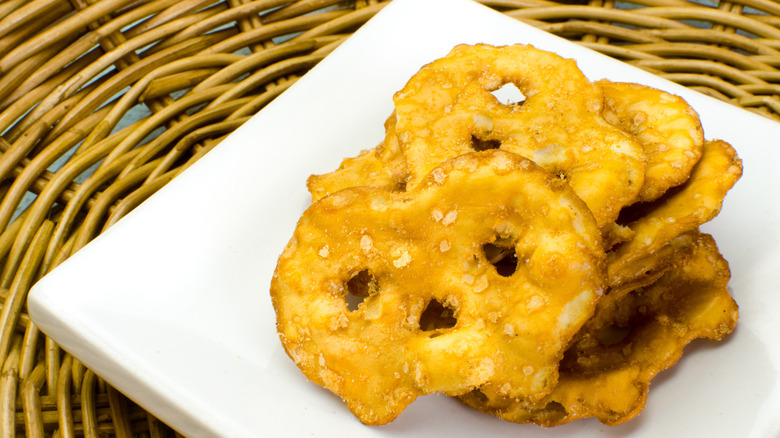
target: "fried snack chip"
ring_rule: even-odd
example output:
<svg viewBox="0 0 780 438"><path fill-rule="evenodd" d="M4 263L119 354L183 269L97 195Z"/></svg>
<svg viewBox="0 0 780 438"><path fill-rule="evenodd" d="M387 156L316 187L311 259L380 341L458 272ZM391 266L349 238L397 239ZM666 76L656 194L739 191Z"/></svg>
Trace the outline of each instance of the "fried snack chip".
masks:
<svg viewBox="0 0 780 438"><path fill-rule="evenodd" d="M400 185L387 173L383 164L376 155L377 149L369 149L362 152L357 156L344 159L337 170L326 174L310 176L307 181L307 186L314 202L334 192L347 187L369 186L389 190L394 190Z"/></svg>
<svg viewBox="0 0 780 438"><path fill-rule="evenodd" d="M445 162L412 190L394 193L366 186L340 190L313 204L301 217L293 237L280 258L270 287L281 341L288 354L308 378L342 397L351 411L365 424L382 424L391 421L419 395L436 392L457 396L478 387L497 394L537 401L555 388L558 364L573 337L592 314L604 287L604 255L595 221L586 206L563 181L519 155L495 150L466 154ZM492 259L509 247L513 260L508 263ZM356 306L347 303L350 296L363 300Z"/></svg>
<svg viewBox="0 0 780 438"><path fill-rule="evenodd" d="M601 115L603 100L601 89L585 77L574 61L527 45L495 46L478 44L456 46L449 54L421 68L394 97L396 116L396 131L409 174L407 186L413 187L438 164L449 158L475 150L498 148L529 158L548 171L565 179L590 208L600 227L617 219L621 208L634 202L643 184L645 172L645 155L643 149L633 137L608 123ZM503 104L491 93L507 84L513 84L526 97L522 104Z"/></svg>
<svg viewBox="0 0 780 438"><path fill-rule="evenodd" d="M561 363L559 383L553 392L542 400L534 402L518 399L490 399L478 391L462 396L461 400L470 406L510 421L555 426L581 418L594 417L606 425L622 424L635 416L644 408L650 381L660 372L674 365L682 355L684 347L697 338L719 340L733 331L738 318L738 308L726 287L730 276L727 263L719 253L713 237L695 231L691 254L650 286L635 290L606 305L600 303L595 316L583 327L578 340L566 353Z"/></svg>
<svg viewBox="0 0 780 438"><path fill-rule="evenodd" d="M393 113L385 123L386 136L384 140L379 146L362 152L357 156L344 159L337 170L323 175L311 175L307 181L307 187L312 196L312 203L324 197L339 190L350 187L369 186L394 191L405 190L406 167L395 132L395 117Z"/></svg>
<svg viewBox="0 0 780 438"><path fill-rule="evenodd" d="M680 97L644 85L586 79L573 61L526 45L496 46L458 45L448 55L421 68L394 97L395 110L386 121L383 143L343 162L335 172L312 176L306 181L313 200L280 260L271 286L281 340L287 352L307 377L342 397L352 412L366 425L390 422L419 395L437 392L459 397L466 405L511 421L551 426L590 416L610 426L630 420L644 408L650 380L679 359L685 346L695 338L720 339L734 329L738 310L726 287L730 273L713 240L697 228L717 216L725 196L742 174L742 163L731 145L719 140L705 141L698 114ZM510 83L523 94L523 102L500 103L494 92Z"/></svg>
<svg viewBox="0 0 780 438"><path fill-rule="evenodd" d="M633 233L631 240L623 243L608 251L608 265L609 285L614 287L634 278L643 270L647 269L649 257L677 236L687 231L696 229L701 225L713 219L720 211L724 197L742 175L742 164L734 149L728 143L718 140L705 142L701 159L694 167L690 176L686 183L667 192L665 196L652 203L635 205L623 212L624 219Z"/></svg>
<svg viewBox="0 0 780 438"><path fill-rule="evenodd" d="M613 82L605 80L595 82L601 87L605 102L602 114L608 122L635 136L641 145L647 158L644 182L638 197L638 202L649 202L658 198L671 188L686 182L693 167L701 157L704 140L702 127L698 115L685 100L675 95L647 86L633 83Z"/></svg>
<svg viewBox="0 0 780 438"><path fill-rule="evenodd" d="M611 284L608 277L608 293L603 297L602 301L616 300L624 294L653 283L668 270L678 264L691 255L692 243L699 230L691 230L683 233L671 239L668 243L657 250L636 260L621 271L621 275L611 278Z"/></svg>

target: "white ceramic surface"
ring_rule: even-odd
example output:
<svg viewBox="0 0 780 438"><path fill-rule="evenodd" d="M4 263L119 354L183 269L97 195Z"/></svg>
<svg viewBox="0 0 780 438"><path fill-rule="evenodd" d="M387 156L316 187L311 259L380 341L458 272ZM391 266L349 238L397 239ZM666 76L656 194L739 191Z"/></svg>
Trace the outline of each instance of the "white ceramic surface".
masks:
<svg viewBox="0 0 780 438"><path fill-rule="evenodd" d="M302 79L191 168L39 282L28 297L31 317L46 333L124 393L187 436L274 436L537 437L734 437L771 438L779 436L780 390L780 204L776 195L780 192L780 124L703 96L540 31L467 0L396 0ZM588 77L640 82L683 95L700 113L707 138L722 138L733 144L744 161L744 176L726 198L722 214L702 229L713 234L732 269L731 286L742 316L736 331L724 344L693 343L677 366L654 379L645 411L632 422L613 428L588 420L550 429L508 423L474 412L445 397L433 395L418 399L395 422L383 427L362 426L335 396L308 382L284 353L277 338L268 289L275 262L309 200L304 183L308 175L333 170L342 158L378 144L383 134L383 122L392 109L392 96L422 64L447 53L454 44L478 42L498 44L527 43L576 59Z"/></svg>

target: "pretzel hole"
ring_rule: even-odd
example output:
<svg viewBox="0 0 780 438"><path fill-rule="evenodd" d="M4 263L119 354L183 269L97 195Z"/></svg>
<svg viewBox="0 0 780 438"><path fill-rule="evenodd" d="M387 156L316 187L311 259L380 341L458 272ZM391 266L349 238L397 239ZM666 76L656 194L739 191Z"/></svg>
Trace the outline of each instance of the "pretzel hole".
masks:
<svg viewBox="0 0 780 438"><path fill-rule="evenodd" d="M482 404L488 403L490 401L488 397L478 388L476 388L471 391L470 391L469 395L479 403Z"/></svg>
<svg viewBox="0 0 780 438"><path fill-rule="evenodd" d="M476 136L472 134L471 141L471 148L475 151L483 151L493 149L497 149L501 146L501 142L497 140L489 139L483 139Z"/></svg>
<svg viewBox="0 0 780 438"><path fill-rule="evenodd" d="M631 327L624 327L613 325L603 327L598 331L597 336L598 342L604 346L610 346L621 342L627 338L631 331Z"/></svg>
<svg viewBox="0 0 780 438"><path fill-rule="evenodd" d="M565 408L561 403L554 401L549 401L545 406L544 411L544 416L546 420L553 422L559 421L567 416L568 414Z"/></svg>
<svg viewBox="0 0 780 438"><path fill-rule="evenodd" d="M491 93L499 102L508 106L515 105L521 105L525 102L526 98L525 96L514 83L509 82L503 85Z"/></svg>
<svg viewBox="0 0 780 438"><path fill-rule="evenodd" d="M450 307L442 303L435 299L433 299L428 304L424 311L422 313L420 319L420 329L423 331L430 331L453 328L456 324L457 320L454 315L455 311Z"/></svg>
<svg viewBox="0 0 780 438"><path fill-rule="evenodd" d="M517 269L518 263L518 259L514 247L507 244L501 244L487 243L483 245L482 249L488 262L492 264L499 275L504 277L508 277L514 274Z"/></svg>
<svg viewBox="0 0 780 438"><path fill-rule="evenodd" d="M360 271L347 281L346 286L347 292L345 298L348 310L353 311L357 310L360 305L367 297L377 292L378 288L376 280L373 275L366 270Z"/></svg>

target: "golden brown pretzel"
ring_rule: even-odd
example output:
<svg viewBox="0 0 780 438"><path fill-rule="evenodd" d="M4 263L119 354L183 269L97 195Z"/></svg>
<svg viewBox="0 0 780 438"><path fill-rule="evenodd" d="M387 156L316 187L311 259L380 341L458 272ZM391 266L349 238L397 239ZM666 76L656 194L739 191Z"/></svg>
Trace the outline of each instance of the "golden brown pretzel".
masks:
<svg viewBox="0 0 780 438"><path fill-rule="evenodd" d="M419 395L437 391L461 397L467 404L511 421L553 425L593 416L606 424L618 424L635 416L643 408L650 379L677 360L686 344L695 337L718 338L731 331L736 321L736 306L725 288L729 273L711 238L700 234L697 227L716 216L726 193L741 176L742 165L733 148L720 140L705 142L697 114L679 97L638 84L587 81L572 61L527 46L461 46L421 69L394 98L395 110L385 123L386 136L380 146L345 160L337 171L310 177L307 183L318 213L307 213L279 266L290 273L277 287L281 338L288 352L309 378L339 394L362 421L371 425L390 421ZM527 302L523 309L496 297L493 279L522 278L529 266L516 226L496 225L506 216L492 209L533 186L501 162L525 163L521 174L533 168L523 156L534 161L546 178L530 177L557 189L567 183L594 216L606 256L606 291L595 305L596 312L576 336L562 361L559 381L554 355L571 335L548 338L543 327L555 327L561 319L537 318L538 299L527 296L528 284L561 287L555 279L564 265L574 266L584 259L564 245L556 259L537 271L530 283L511 284ZM323 263L292 262L303 234L309 246L319 238L352 243L336 254L330 246L319 247L319 257L336 257L339 277L327 281L351 292L334 292L328 299L340 303L344 295L359 296L363 303L322 329L328 346L337 345L341 354L322 354L310 333L322 316L318 307L286 296L306 269L323 270ZM461 208L429 209L434 200L473 207L476 199L491 204L465 229L452 226L463 217ZM374 228L384 231L383 261L364 269L354 247L376 249L376 239L365 232ZM500 103L491 92L510 82L526 96L520 104ZM405 289L412 275L386 274L385 267L398 264L421 278L422 289ZM462 305L471 302L481 309L481 323L461 332L463 318L475 316ZM469 259L453 269L449 256L453 248L470 246ZM366 360L361 354L376 349L388 336L401 342ZM428 244L429 249L392 253L410 239ZM338 338L345 327L378 341ZM386 325L410 316L415 323L400 332ZM555 207L555 197L547 196L548 202L536 204L541 217ZM562 314L585 318L592 301ZM526 237L542 247L553 247L549 236ZM632 329L620 344L600 341ZM354 375L369 372L378 376L367 385ZM523 315L522 323L504 324L508 314ZM481 291L473 300L455 284ZM431 213L408 216L407 208L418 211L425 204ZM369 327L356 316L361 312L374 316ZM361 263L342 267L345 253ZM329 213L326 222L312 222L325 209ZM473 187L480 174L485 178L479 191ZM382 205L381 215L364 214ZM588 267L595 251L584 255ZM487 235L474 235L475 230L489 230ZM293 312L282 310L284 306L300 307ZM392 305L377 297L393 297ZM512 309L499 316L496 309Z"/></svg>
<svg viewBox="0 0 780 438"><path fill-rule="evenodd" d="M688 180L683 184L671 190L663 197L653 203L636 205L624 211L628 228L632 231L632 238L608 251L608 272L610 285L615 286L623 283L645 268L647 258L662 248L675 237L685 232L696 229L701 225L713 219L720 211L725 196L742 175L742 163L732 146L720 140L713 140L705 143L701 158L694 167Z"/></svg>
<svg viewBox="0 0 780 438"><path fill-rule="evenodd" d="M478 387L490 393L532 399L544 397L556 385L558 364L573 335L590 316L602 291L605 274L599 231L589 210L566 183L516 154L497 150L466 154L444 162L411 191L395 193L367 187L347 188L315 202L303 215L279 262L270 287L281 340L287 352L307 377L342 397L355 415L366 424L382 424L392 420L419 395L435 392L458 395ZM508 265L491 258L508 251L515 257ZM347 303L349 294L363 298L356 308Z"/></svg>
<svg viewBox="0 0 780 438"><path fill-rule="evenodd" d="M608 122L634 135L642 146L647 158L644 182L639 194L638 202L648 202L657 199L669 189L685 182L694 166L701 156L704 141L703 132L698 115L687 102L678 96L644 85L601 80L597 82L603 91L605 104L602 113Z"/></svg>
<svg viewBox="0 0 780 438"><path fill-rule="evenodd" d="M601 114L603 99L600 87L589 81L577 67L575 61L527 45L495 46L479 44L455 46L448 55L422 67L394 97L396 116L396 131L409 174L408 187L413 186L434 167L444 160L476 149L499 148L527 157L552 173L563 177L590 208L600 226L615 220L621 208L634 202L642 186L645 172L645 153L633 137L606 122ZM492 92L507 84L514 84L526 98L521 104L500 103Z"/></svg>
<svg viewBox="0 0 780 438"><path fill-rule="evenodd" d="M620 424L636 416L644 407L650 381L661 371L674 365L681 356L685 346L696 338L720 340L734 329L738 316L738 309L727 288L730 275L728 264L719 253L711 236L696 231L691 246L692 253L650 286L638 289L604 305L600 304L596 314L583 328L578 340L566 353L561 363L559 383L552 393L542 400L534 401L490 398L476 390L460 398L468 405L510 421L524 423L531 422L546 426L560 425L579 418L594 417L608 425Z"/></svg>
<svg viewBox="0 0 780 438"><path fill-rule="evenodd" d="M311 175L307 180L307 187L312 196L312 201L315 202L321 198L344 188L362 186L370 186L394 191L405 190L405 182L407 175L405 163L395 133L395 116L393 113L385 122L386 137L381 144L374 148L363 151L357 156L344 159L337 170L321 175Z"/></svg>

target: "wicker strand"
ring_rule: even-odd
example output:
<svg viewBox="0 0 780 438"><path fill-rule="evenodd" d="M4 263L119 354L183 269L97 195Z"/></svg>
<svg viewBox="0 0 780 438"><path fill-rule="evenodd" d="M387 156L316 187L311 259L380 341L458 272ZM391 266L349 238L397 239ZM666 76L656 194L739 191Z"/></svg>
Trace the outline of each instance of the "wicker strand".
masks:
<svg viewBox="0 0 780 438"><path fill-rule="evenodd" d="M22 384L22 398L25 428L27 436L31 438L45 437L44 423L41 404L40 391L44 384L46 371L45 364L41 362L35 367L30 375Z"/></svg>
<svg viewBox="0 0 780 438"><path fill-rule="evenodd" d="M85 375L82 384L81 393L81 404L82 422L85 437L98 437L98 423L95 404L95 386L97 378L94 372L88 370Z"/></svg>
<svg viewBox="0 0 780 438"><path fill-rule="evenodd" d="M70 438L75 437L73 414L73 409L71 401L71 395L72 375L71 370L73 358L67 354L59 370L57 385L57 409L59 416L59 431L62 436Z"/></svg>
<svg viewBox="0 0 780 438"><path fill-rule="evenodd" d="M0 436L10 437L15 434L16 425L15 421L17 392L19 381L18 373L19 371L19 355L21 340L21 336L15 335L10 351L2 367L2 375L0 378L0 410Z"/></svg>
<svg viewBox="0 0 780 438"><path fill-rule="evenodd" d="M53 228L53 222L45 221L32 239L30 248L26 253L22 261L23 269L17 271L9 288L9 294L0 313L0 328L3 332L0 336L0 363L4 363L8 355L19 316L23 311L29 289L35 280L38 268L43 255L41 243L48 239Z"/></svg>

